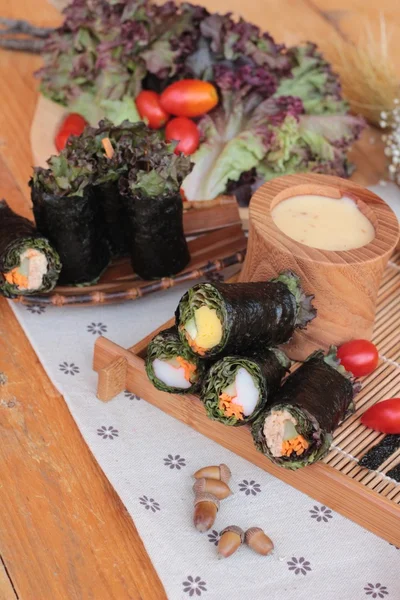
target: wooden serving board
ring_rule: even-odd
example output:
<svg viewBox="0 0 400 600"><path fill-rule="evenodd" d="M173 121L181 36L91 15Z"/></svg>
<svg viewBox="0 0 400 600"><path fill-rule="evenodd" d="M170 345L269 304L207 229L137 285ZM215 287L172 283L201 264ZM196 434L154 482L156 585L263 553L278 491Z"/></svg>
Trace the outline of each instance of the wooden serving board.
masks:
<svg viewBox="0 0 400 600"><path fill-rule="evenodd" d="M400 449L381 466L379 471L372 471L359 467L358 460L366 451L382 439L383 435L364 427L360 422L360 416L368 408L377 402L386 398L400 396L400 330L398 318L400 307L400 253L398 252L388 264L381 284L373 339L379 350L381 361L376 371L363 380L363 388L356 400L356 412L345 421L336 431L330 453L320 462L297 471L289 471L270 462L254 445L248 426L233 428L211 420L207 416L203 405L197 396L190 395L180 396L159 391L152 386L145 373L144 359L148 343L156 333L154 332L133 347L125 349L103 337L99 337L95 345L93 369L99 373L98 397L106 402L124 389L136 394L155 406L268 472L333 509L395 545L400 547L400 484L384 475L400 461ZM157 332L172 325L172 320L159 328Z"/></svg>

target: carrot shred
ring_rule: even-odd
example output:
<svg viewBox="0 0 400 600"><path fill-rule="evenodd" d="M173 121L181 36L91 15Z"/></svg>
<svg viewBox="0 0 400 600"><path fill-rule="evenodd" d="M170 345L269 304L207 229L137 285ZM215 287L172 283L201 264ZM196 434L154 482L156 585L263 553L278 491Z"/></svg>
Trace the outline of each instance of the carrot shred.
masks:
<svg viewBox="0 0 400 600"><path fill-rule="evenodd" d="M192 377L196 371L196 365L193 365L195 364L189 362L185 359L183 357L177 356L176 359L180 365L184 370L184 375L186 380L190 382Z"/></svg>
<svg viewBox="0 0 400 600"><path fill-rule="evenodd" d="M28 278L20 273L19 274L18 268L15 268L10 271L6 273L4 273L4 277L9 284L15 285L19 287L21 289L27 289L28 287Z"/></svg>
<svg viewBox="0 0 400 600"><path fill-rule="evenodd" d="M291 439L283 441L282 448L282 455L286 456L290 456L294 451L298 456L303 454L305 450L309 447L309 443L307 441L301 434Z"/></svg>
<svg viewBox="0 0 400 600"><path fill-rule="evenodd" d="M222 393L219 397L219 401L218 408L223 412L225 416L229 417L233 416L240 420L244 419L243 411L243 407L238 404L233 403L233 398L226 393Z"/></svg>
<svg viewBox="0 0 400 600"><path fill-rule="evenodd" d="M206 350L202 348L193 340L189 334L185 331L185 335L188 342L190 346L194 351L197 354L201 356L203 356L206 354Z"/></svg>
<svg viewBox="0 0 400 600"><path fill-rule="evenodd" d="M108 137L102 139L102 144L105 151L106 155L108 159L112 159L112 158L114 154L114 150L110 140Z"/></svg>

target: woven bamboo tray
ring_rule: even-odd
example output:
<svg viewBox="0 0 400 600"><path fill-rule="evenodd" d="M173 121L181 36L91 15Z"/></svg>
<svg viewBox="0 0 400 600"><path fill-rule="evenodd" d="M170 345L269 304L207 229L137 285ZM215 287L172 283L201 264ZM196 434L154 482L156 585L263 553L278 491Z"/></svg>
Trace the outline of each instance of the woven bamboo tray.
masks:
<svg viewBox="0 0 400 600"><path fill-rule="evenodd" d="M330 452L324 460L311 466L292 472L273 464L256 449L247 426L232 428L208 419L201 401L194 395L181 396L157 391L148 380L145 372L144 361L147 346L155 331L133 347L125 349L101 336L95 344L93 368L99 373L98 396L103 401L109 400L121 391L126 389L135 394L235 453L397 546L400 546L400 484L386 476L386 472L400 461L400 449L377 470L372 472L358 466L359 458L385 436L364 427L360 422L360 416L370 406L383 399L400 395L400 252L396 253L387 266L379 291L378 304L373 338L380 352L381 361L376 371L363 380L363 388L356 400L356 412L337 429ZM172 324L172 320L156 330L164 329Z"/></svg>
<svg viewBox="0 0 400 600"><path fill-rule="evenodd" d="M166 277L160 280L146 281L139 278L133 271L128 257L120 258L112 262L101 277L97 284L89 286L57 286L51 293L17 297L13 301L27 305L34 305L75 306L119 303L129 300L134 300L150 294L168 289L186 281L195 280L233 265L242 263L245 256L247 241L243 231L241 225L233 225L216 231L202 235L188 242L191 259L187 267L174 277Z"/></svg>

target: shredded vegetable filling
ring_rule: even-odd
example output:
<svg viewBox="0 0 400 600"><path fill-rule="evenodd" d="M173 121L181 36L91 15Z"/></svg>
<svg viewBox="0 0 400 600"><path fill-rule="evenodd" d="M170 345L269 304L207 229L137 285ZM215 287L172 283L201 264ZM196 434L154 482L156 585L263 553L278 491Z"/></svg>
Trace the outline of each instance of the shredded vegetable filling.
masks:
<svg viewBox="0 0 400 600"><path fill-rule="evenodd" d="M8 283L17 287L22 290L31 289L37 289L41 287L43 281L43 277L47 271L47 260L45 255L41 252L35 249L26 249L20 256L20 262L19 266L4 274L4 278Z"/></svg>
<svg viewBox="0 0 400 600"><path fill-rule="evenodd" d="M239 420L243 420L244 417L243 412L243 407L233 402L234 398L223 392L219 397L219 402L218 406L225 416L230 417L234 416Z"/></svg>
<svg viewBox="0 0 400 600"><path fill-rule="evenodd" d="M269 448L273 456L278 457L285 456L290 457L294 452L299 457L309 446L309 442L297 431L296 426L298 425L296 420L290 412L286 410L274 410L265 420L263 431Z"/></svg>

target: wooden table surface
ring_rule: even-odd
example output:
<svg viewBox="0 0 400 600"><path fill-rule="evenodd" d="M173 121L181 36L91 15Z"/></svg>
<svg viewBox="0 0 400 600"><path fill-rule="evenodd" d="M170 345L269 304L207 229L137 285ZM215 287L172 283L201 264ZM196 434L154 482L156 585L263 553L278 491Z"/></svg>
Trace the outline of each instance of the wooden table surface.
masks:
<svg viewBox="0 0 400 600"><path fill-rule="evenodd" d="M0 387L0 600L89 600L162 599L166 597L163 587L147 555L133 523L121 501L100 469L77 428L62 397L51 383L6 301L0 298L0 380L7 379ZM279 40L293 42L308 38L325 40L343 30L348 37L356 34L360 16L369 18L374 29L379 11L385 11L395 29L400 27L400 11L396 0L380 0L379 5L373 0L255 0L244 3L240 0L205 0L204 4L215 11L240 10L244 16L270 31ZM0 72L2 84L2 100L0 110L0 197L5 197L17 212L31 216L27 182L31 172L32 162L29 140L30 127L37 97L37 83L31 74L41 65L40 57L0 51ZM45 0L0 0L0 16L26 19L43 26L55 26L62 20L58 11ZM378 136L369 130L353 153L359 169L355 179L364 184L375 183L385 174L380 142L370 144L371 134L378 141ZM400 45L400 36L394 36L394 45Z"/></svg>

